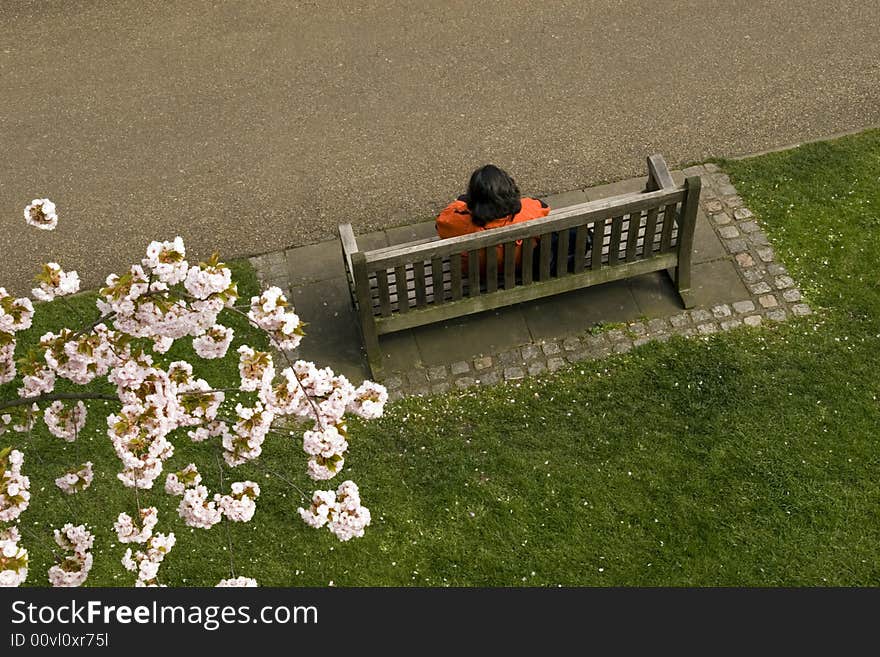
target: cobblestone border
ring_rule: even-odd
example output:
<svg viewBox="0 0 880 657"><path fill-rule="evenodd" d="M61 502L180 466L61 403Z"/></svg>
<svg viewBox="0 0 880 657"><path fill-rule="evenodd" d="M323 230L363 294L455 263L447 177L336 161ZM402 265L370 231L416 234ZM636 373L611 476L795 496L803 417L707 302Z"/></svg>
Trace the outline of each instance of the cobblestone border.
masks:
<svg viewBox="0 0 880 657"><path fill-rule="evenodd" d="M749 297L733 303L694 308L670 317L633 322L608 330L579 337L572 336L523 345L493 354L481 355L470 360L429 367L417 365L405 373L390 373L384 382L392 400L405 396L440 393L476 385L490 385L556 371L567 365L629 351L651 341L665 341L674 336L706 336L742 326L758 327L765 321L782 322L791 317L810 315L813 311L804 301L800 290L784 265L776 261L776 254L767 236L727 176L712 162L682 170L685 176L700 176L702 180L701 206L749 292ZM277 252L252 259L264 285L277 285L289 291L283 253Z"/></svg>

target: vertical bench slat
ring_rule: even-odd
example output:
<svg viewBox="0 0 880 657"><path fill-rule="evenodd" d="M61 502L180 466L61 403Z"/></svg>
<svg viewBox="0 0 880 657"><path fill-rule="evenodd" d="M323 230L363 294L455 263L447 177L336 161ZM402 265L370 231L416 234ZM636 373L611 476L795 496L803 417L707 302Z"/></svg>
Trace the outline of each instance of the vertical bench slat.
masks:
<svg viewBox="0 0 880 657"><path fill-rule="evenodd" d="M395 287L399 312L404 313L409 312L409 303L407 286L405 265L398 265L395 269Z"/></svg>
<svg viewBox="0 0 880 657"><path fill-rule="evenodd" d="M593 240L591 260L591 269L595 271L601 268L602 253L603 249L605 225L605 219L601 219L593 222Z"/></svg>
<svg viewBox="0 0 880 657"><path fill-rule="evenodd" d="M569 235L570 230L566 229L558 232L558 237L556 257L556 277L566 275L568 272Z"/></svg>
<svg viewBox="0 0 880 657"><path fill-rule="evenodd" d="M381 316L386 317L391 316L391 307L387 271L384 267L376 271L376 275Z"/></svg>
<svg viewBox="0 0 880 657"><path fill-rule="evenodd" d="M522 259L521 263L522 275L522 284L525 285L531 284L533 279L533 264L534 240L530 237L523 239L522 248Z"/></svg>
<svg viewBox="0 0 880 657"><path fill-rule="evenodd" d="M431 258L431 276L433 296L433 304L440 304L446 302L443 275L443 269L442 258L438 257Z"/></svg>
<svg viewBox="0 0 880 657"><path fill-rule="evenodd" d="M643 242L642 258L648 258L652 256L656 234L656 230L658 214L658 208L652 208L647 211L645 234Z"/></svg>
<svg viewBox="0 0 880 657"><path fill-rule="evenodd" d="M549 280L551 259L552 233L543 233L540 238L539 267L539 275L541 281Z"/></svg>
<svg viewBox="0 0 880 657"><path fill-rule="evenodd" d="M450 257L451 281L451 294L452 300L458 300L462 299L462 255L453 253Z"/></svg>
<svg viewBox="0 0 880 657"><path fill-rule="evenodd" d="M579 273L583 271L585 263L585 256L587 244L588 230L587 225L579 225L576 230L574 252L574 256L573 273Z"/></svg>
<svg viewBox="0 0 880 657"><path fill-rule="evenodd" d="M424 260L416 260L413 264L416 304L417 307L423 307L427 305L426 294L425 265Z"/></svg>
<svg viewBox="0 0 880 657"><path fill-rule="evenodd" d="M497 288L498 277L497 264L497 246L486 247L486 293L496 292Z"/></svg>
<svg viewBox="0 0 880 657"><path fill-rule="evenodd" d="M515 263L516 241L504 243L504 289L511 289L515 287Z"/></svg>
<svg viewBox="0 0 880 657"><path fill-rule="evenodd" d="M475 297L480 295L480 272L479 259L480 249L468 251L468 282L469 286L468 293L468 297Z"/></svg>
<svg viewBox="0 0 880 657"><path fill-rule="evenodd" d="M615 216L612 220L611 236L608 255L608 265L614 265L618 262L619 256L621 238L623 217L621 216Z"/></svg>
<svg viewBox="0 0 880 657"><path fill-rule="evenodd" d="M640 212L629 214L627 235L626 244L627 244L626 253L626 261L631 262L636 260L636 253L642 217Z"/></svg>
<svg viewBox="0 0 880 657"><path fill-rule="evenodd" d="M671 246L671 241L672 231L675 223L676 211L676 204L673 204L665 206L664 211L663 225L661 237L660 252L665 252L670 250Z"/></svg>

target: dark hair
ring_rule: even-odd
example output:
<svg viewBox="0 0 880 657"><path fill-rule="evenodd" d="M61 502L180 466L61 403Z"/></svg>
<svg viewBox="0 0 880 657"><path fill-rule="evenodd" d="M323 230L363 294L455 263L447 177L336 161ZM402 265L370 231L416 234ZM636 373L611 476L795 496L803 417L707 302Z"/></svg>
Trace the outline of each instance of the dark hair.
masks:
<svg viewBox="0 0 880 657"><path fill-rule="evenodd" d="M517 214L521 209L520 192L515 182L505 171L491 164L487 164L473 172L470 178L466 198L466 202L474 223L481 227L493 220Z"/></svg>

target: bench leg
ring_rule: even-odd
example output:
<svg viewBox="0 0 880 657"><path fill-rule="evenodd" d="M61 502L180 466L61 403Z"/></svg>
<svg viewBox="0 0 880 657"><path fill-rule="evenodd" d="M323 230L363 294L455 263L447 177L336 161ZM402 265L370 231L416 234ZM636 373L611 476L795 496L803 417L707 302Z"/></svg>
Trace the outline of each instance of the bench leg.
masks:
<svg viewBox="0 0 880 657"><path fill-rule="evenodd" d="M367 357L368 366L370 371L372 380L379 382L384 379L384 375L383 358L379 344L378 337L373 324L370 321L366 327L362 321L361 327L364 345Z"/></svg>
<svg viewBox="0 0 880 657"><path fill-rule="evenodd" d="M673 279L677 290L685 309L692 308L695 304L690 287L690 273L689 268L684 268L680 266L675 267Z"/></svg>
<svg viewBox="0 0 880 657"><path fill-rule="evenodd" d="M684 309L691 309L695 304L694 298L691 292L690 285L689 276L685 279L681 272L681 268L675 267L670 269L666 269L665 272L668 276L673 284L682 302Z"/></svg>

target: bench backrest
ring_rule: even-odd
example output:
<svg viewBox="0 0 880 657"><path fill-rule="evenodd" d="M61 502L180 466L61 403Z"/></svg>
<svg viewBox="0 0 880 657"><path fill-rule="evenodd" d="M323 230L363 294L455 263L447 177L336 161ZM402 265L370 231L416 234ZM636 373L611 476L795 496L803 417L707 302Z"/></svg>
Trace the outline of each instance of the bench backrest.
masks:
<svg viewBox="0 0 880 657"><path fill-rule="evenodd" d="M542 296L539 289L526 293L525 288L554 287L547 294L592 283L574 280L560 286L564 278L593 278L597 283L677 265L682 238L692 241L693 227L683 231L683 209L686 205L690 186L686 184L647 192L621 195L551 211L548 216L527 222L447 239L437 239L398 245L351 255L351 272L355 288L361 288L358 300L367 302L378 326L388 324L389 331L438 320L434 317L405 319L398 316L413 313L418 316L441 306L463 306L455 310L450 307L440 314L451 317ZM521 270L516 269L515 252L518 239L522 245ZM497 257L491 257L499 246L504 254L499 272ZM593 247L587 251L588 234L592 236ZM463 275L462 255L469 263ZM551 273L551 262L558 263Z"/></svg>

